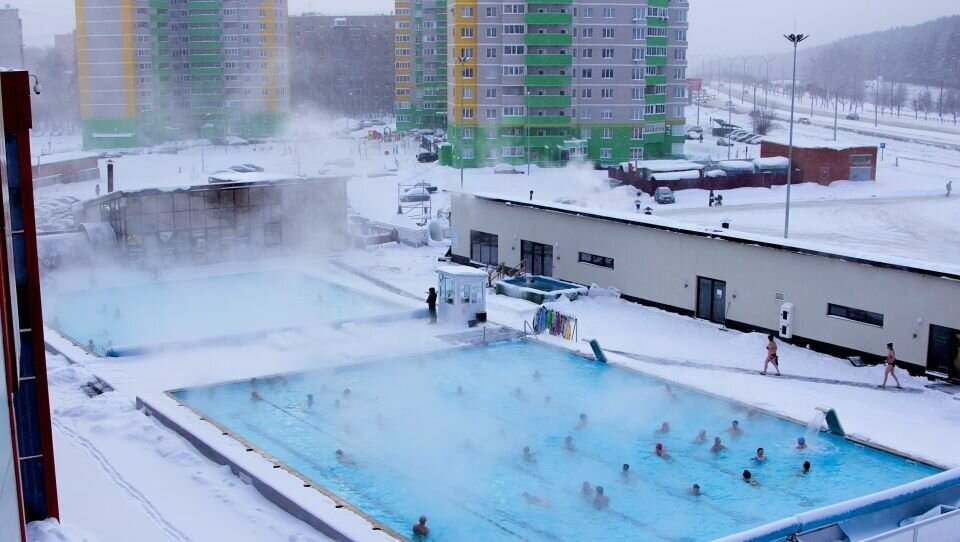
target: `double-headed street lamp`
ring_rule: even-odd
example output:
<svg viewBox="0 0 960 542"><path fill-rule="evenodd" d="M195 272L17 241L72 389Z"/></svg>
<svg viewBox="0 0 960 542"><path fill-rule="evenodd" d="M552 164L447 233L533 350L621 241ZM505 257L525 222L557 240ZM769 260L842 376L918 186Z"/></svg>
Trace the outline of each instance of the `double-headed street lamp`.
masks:
<svg viewBox="0 0 960 542"><path fill-rule="evenodd" d="M461 72L460 77L461 84L460 93L461 97L460 102L460 108L461 110L459 143L460 181L461 190L463 190L464 182L464 166L463 159L464 145L463 132L464 128L463 101L463 93L464 87L463 83L464 79L464 67L466 63L471 60L471 57L463 55L456 58L456 60L460 65Z"/></svg>
<svg viewBox="0 0 960 542"><path fill-rule="evenodd" d="M799 43L809 38L809 35L799 34L784 35L784 37L793 44L793 67L791 89L791 98L790 121L788 155L788 164L786 198L784 238L789 238L790 201L793 166L792 162L795 104L797 50Z"/></svg>

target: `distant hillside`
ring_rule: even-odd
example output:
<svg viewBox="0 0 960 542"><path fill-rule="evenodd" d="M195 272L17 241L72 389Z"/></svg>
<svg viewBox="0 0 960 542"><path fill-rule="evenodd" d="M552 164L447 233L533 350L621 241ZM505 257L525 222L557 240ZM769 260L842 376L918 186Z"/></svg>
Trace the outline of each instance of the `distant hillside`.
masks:
<svg viewBox="0 0 960 542"><path fill-rule="evenodd" d="M822 46L801 50L800 58L806 75L811 75L811 58L816 60L816 82L821 84L828 76L834 79L853 78L861 80L875 78L878 64L883 80L938 88L942 83L947 87L960 88L960 14L941 18L914 26L902 27L846 38Z"/></svg>

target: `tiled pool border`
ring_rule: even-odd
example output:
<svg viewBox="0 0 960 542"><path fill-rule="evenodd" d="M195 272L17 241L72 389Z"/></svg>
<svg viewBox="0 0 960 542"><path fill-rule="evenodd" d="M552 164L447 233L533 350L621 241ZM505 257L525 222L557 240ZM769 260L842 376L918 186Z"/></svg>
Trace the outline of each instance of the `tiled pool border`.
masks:
<svg viewBox="0 0 960 542"><path fill-rule="evenodd" d="M282 509L337 541L353 541L334 525L315 514L232 460L214 446L179 423L146 400L137 396L137 408L152 416L190 442L204 455L220 464L228 465L233 473L242 479L246 477L263 496ZM219 430L221 434L242 445L249 452L256 453L276 468L280 468L301 481L305 488L314 489L334 502L337 508L345 508L368 523L372 531L378 531L399 541L408 542L408 538L399 533L270 454L258 448L239 435L178 398L175 394L190 389L210 386L205 385L180 388L164 392L164 396L172 400L177 406L186 408L201 421L208 423ZM689 391L729 403L744 409L783 420L803 427L807 423L783 414L758 407L686 384L673 381L612 359L608 365ZM485 345L460 345L418 353L368 359L334 366L333 370L379 363L421 355L430 355L446 351L480 347ZM947 467L847 434L844 439L854 444L875 449L920 464L946 471ZM522 340L571 354L591 363L599 363L596 359L585 353L528 337ZM761 529L768 525L777 525L792 519L795 515L750 529ZM804 514L814 514L818 511L842 506L842 502L808 511ZM303 373L303 370L266 375L260 378ZM879 493L888 493L917 482L887 489ZM247 381L242 379L222 382L212 385L221 385ZM873 494L868 494L851 500L863 500ZM731 533L728 537L735 537L740 533Z"/></svg>

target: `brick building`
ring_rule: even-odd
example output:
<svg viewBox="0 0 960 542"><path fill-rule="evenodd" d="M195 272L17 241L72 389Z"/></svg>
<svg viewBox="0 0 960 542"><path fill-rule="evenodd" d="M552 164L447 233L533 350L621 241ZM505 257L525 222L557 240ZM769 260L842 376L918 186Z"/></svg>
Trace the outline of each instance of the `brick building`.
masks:
<svg viewBox="0 0 960 542"><path fill-rule="evenodd" d="M837 180L876 181L877 147L860 147L836 145L810 146L793 146L793 167L801 172L801 178L806 182L815 182L822 185L828 185ZM789 149L787 145L780 142L764 140L761 144L761 158L788 156Z"/></svg>

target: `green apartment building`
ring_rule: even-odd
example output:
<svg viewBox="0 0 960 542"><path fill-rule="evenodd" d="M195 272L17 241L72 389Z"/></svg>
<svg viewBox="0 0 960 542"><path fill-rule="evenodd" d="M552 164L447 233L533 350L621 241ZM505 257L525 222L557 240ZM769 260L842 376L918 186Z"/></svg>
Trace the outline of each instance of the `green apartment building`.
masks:
<svg viewBox="0 0 960 542"><path fill-rule="evenodd" d="M621 4L606 0L447 0L447 113L449 146L441 154L442 162L455 166L478 167L498 163L558 165L570 160L590 160L603 164L682 155L685 132L687 24L688 2L673 0L645 0Z"/></svg>
<svg viewBox="0 0 960 542"><path fill-rule="evenodd" d="M396 121L398 131L446 129L447 124L447 87L448 69L447 25L448 19L447 0L395 0L395 46Z"/></svg>
<svg viewBox="0 0 960 542"><path fill-rule="evenodd" d="M130 147L201 137L209 139L229 135L251 138L273 135L289 112L289 77L287 55L287 0L76 0L77 58L84 148Z"/></svg>

